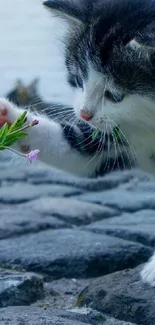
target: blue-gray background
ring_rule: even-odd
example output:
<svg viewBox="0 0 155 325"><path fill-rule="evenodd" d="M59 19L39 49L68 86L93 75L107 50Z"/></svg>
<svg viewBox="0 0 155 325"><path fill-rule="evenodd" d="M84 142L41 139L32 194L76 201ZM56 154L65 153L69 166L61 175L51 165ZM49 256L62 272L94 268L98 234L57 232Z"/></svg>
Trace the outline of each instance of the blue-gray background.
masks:
<svg viewBox="0 0 155 325"><path fill-rule="evenodd" d="M38 76L40 77L40 92L45 99L49 100L53 100L66 103L70 103L73 97L72 93L67 84L65 76L65 71L63 55L62 56L63 46L61 43L62 36L64 28L58 19L51 17L51 13L43 6L41 0L0 0L0 96L4 96L7 91L14 85L14 81L18 78L23 79L27 84L34 78Z"/></svg>

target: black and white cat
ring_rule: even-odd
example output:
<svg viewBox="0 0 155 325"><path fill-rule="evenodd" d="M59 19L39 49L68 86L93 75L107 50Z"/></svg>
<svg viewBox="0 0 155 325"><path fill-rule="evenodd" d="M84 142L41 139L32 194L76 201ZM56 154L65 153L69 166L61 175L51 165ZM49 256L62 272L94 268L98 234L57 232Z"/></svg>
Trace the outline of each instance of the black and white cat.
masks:
<svg viewBox="0 0 155 325"><path fill-rule="evenodd" d="M40 159L49 164L66 170L81 176L87 176L91 177L103 174L114 169L130 168L134 166L138 166L155 175L155 53L154 49L155 33L155 0L47 0L44 4L69 24L67 40L65 58L68 76L68 82L75 88L76 96L74 108L76 118L71 114L70 121L66 122L66 118L55 121L45 116L39 114L39 125L29 131L28 140L19 141L19 150L26 146L30 149L40 148ZM4 110L6 113L5 119L11 123L21 114L21 110L6 100L0 98L0 111L3 119ZM155 255L142 272L143 279L155 286ZM34 113L28 112L28 121L34 120ZM98 131L94 132L96 127Z"/></svg>

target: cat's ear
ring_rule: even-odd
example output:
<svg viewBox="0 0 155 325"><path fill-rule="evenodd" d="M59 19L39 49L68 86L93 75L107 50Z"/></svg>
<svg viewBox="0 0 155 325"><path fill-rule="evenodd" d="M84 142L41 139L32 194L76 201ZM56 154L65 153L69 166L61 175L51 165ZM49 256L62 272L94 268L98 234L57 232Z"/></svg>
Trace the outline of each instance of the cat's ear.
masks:
<svg viewBox="0 0 155 325"><path fill-rule="evenodd" d="M51 10L51 12L55 14L62 19L66 21L67 21L67 23L75 25L76 24L86 23L85 22L85 18L86 18L82 9L83 5L79 6L79 1L77 0L46 0L42 3Z"/></svg>
<svg viewBox="0 0 155 325"><path fill-rule="evenodd" d="M24 88L24 84L21 79L17 79L15 84L15 88L20 91L20 90Z"/></svg>
<svg viewBox="0 0 155 325"><path fill-rule="evenodd" d="M135 40L136 40L138 44L144 46L148 47L153 48L155 49L155 22L153 22L147 26L146 27L143 31L140 32L138 36L137 36Z"/></svg>
<svg viewBox="0 0 155 325"><path fill-rule="evenodd" d="M29 92L33 94L37 93L38 91L38 86L40 79L38 78L36 78L33 80L32 81L28 87L27 87Z"/></svg>

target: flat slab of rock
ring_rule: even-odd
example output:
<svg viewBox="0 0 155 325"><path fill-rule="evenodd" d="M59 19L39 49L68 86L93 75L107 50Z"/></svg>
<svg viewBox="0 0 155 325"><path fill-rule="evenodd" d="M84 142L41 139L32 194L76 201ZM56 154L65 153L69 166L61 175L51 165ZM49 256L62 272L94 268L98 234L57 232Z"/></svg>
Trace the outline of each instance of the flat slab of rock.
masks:
<svg viewBox="0 0 155 325"><path fill-rule="evenodd" d="M17 166L15 165L10 171L10 163L8 164L3 160L1 164L1 157L0 159L1 168L0 173L0 182L3 183L3 181L13 183L17 181L26 181L33 184L51 184L68 185L72 187L90 191L99 191L103 190L112 189L119 186L123 184L129 186L130 183L130 188L135 188L139 183L148 181L152 182L153 177L148 174L136 169L119 172L114 172L99 178L95 179L80 178L60 170L54 168L50 168L43 164L39 162L35 162L35 165L24 165L23 160L21 165Z"/></svg>
<svg viewBox="0 0 155 325"><path fill-rule="evenodd" d="M85 202L80 202L80 201L73 198L49 198L49 197L33 201L25 205L25 209L30 209L28 210L33 211L39 214L45 215L46 217L50 215L54 216L62 220L68 224L79 225L88 224L94 221L95 221L108 218L119 215L119 213L115 210L107 207L103 207L99 205Z"/></svg>
<svg viewBox="0 0 155 325"><path fill-rule="evenodd" d="M10 271L0 270L0 307L15 306L25 305L29 305L38 300L44 297L44 293L43 282L42 278L35 274L29 273L22 273Z"/></svg>
<svg viewBox="0 0 155 325"><path fill-rule="evenodd" d="M59 279L53 280L49 282L45 282L44 286L45 292L45 297L40 301L34 303L33 305L39 307L43 305L47 306L52 309L56 309L65 310L71 309L74 305L76 300L76 298L84 288L90 284L92 280L90 279L76 279L74 278L70 279L64 278Z"/></svg>
<svg viewBox="0 0 155 325"><path fill-rule="evenodd" d="M114 236L128 240L133 240L131 241L139 242L145 245L153 247L155 246L155 210L143 210L133 213L124 213L120 216L113 218L92 223L84 228L88 229L100 234L105 234Z"/></svg>
<svg viewBox="0 0 155 325"><path fill-rule="evenodd" d="M48 184L40 185L34 186L36 185L25 183L18 183L18 182L10 186L4 186L0 188L0 203L7 203L11 204L22 203L38 198L48 196L56 197L57 196L61 197L62 196L71 196L76 194L80 194L82 191L73 187L69 186L49 185Z"/></svg>
<svg viewBox="0 0 155 325"><path fill-rule="evenodd" d="M140 182L152 181L153 177L149 174L137 169L127 170L119 172L113 172L104 176L105 177L100 177L96 179L80 178L65 172L53 168L49 168L45 167L36 169L33 165L31 168L26 168L22 171L28 181L34 184L44 184L46 183L51 184L53 183L58 184L62 184L60 185L66 184L83 189L90 191L99 191L103 190L112 189L119 186L123 184L129 184L130 182L130 187L134 187Z"/></svg>
<svg viewBox="0 0 155 325"><path fill-rule="evenodd" d="M75 319L73 318L70 319L66 317L63 317L63 312L61 317L56 313L50 310L45 310L42 308L33 308L19 307L21 308L16 307L18 308L13 308L1 309L0 312L0 324L3 325L9 324L10 325L46 325L87 325L91 325L91 323L86 323L81 321L77 321L75 315Z"/></svg>
<svg viewBox="0 0 155 325"><path fill-rule="evenodd" d="M133 267L142 262L146 261L152 253L152 249L140 244L109 236L96 234L92 232L75 229L60 229L58 230L51 230L45 231L35 234L29 234L16 238L1 240L0 249L0 263L4 266L11 266L30 271L48 274L55 278L66 277L95 277L129 267Z"/></svg>
<svg viewBox="0 0 155 325"><path fill-rule="evenodd" d="M89 306L102 312L117 318L118 319L135 323L139 325L151 325L155 324L155 289L146 284L142 283L139 273L142 267L138 267L131 270L126 270L107 275L103 277L98 278L93 282L85 289L81 293L77 301L77 306Z"/></svg>
<svg viewBox="0 0 155 325"><path fill-rule="evenodd" d="M65 228L66 226L69 227L64 221L60 220L55 217L54 216L35 212L30 208L25 207L25 205L10 205L8 206L4 205L0 205L0 239L8 238L13 237L24 234L30 233L34 233L38 232L42 230L50 229Z"/></svg>
<svg viewBox="0 0 155 325"><path fill-rule="evenodd" d="M61 311L48 309L44 310L43 308L27 307L13 307L15 308L9 307L11 308L2 308L0 311L0 324L3 325L9 324L10 325L68 325L124 325L135 325L128 322L120 321L113 318L108 317L101 314L96 311L91 310L86 312L86 310L78 310L78 313L71 311Z"/></svg>
<svg viewBox="0 0 155 325"><path fill-rule="evenodd" d="M144 209L155 209L155 197L154 192L150 191L135 191L135 194L133 189L133 191L130 191L126 190L123 188L109 190L108 191L104 191L89 193L84 194L79 196L79 199L82 200L90 202L99 203L97 204L105 205L123 212L133 212Z"/></svg>

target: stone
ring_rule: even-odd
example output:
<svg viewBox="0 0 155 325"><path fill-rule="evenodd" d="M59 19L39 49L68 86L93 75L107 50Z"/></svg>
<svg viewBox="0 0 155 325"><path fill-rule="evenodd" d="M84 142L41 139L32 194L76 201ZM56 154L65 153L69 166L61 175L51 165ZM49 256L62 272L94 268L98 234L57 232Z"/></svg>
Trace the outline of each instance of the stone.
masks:
<svg viewBox="0 0 155 325"><path fill-rule="evenodd" d="M51 215L39 213L39 210L38 212L34 212L31 208L26 208L25 204L17 205L9 205L1 204L0 207L0 239L8 238L9 237L13 237L24 234L31 233L35 233L41 231L41 230L52 229L62 228L69 227L64 221L60 220L55 217Z"/></svg>
<svg viewBox="0 0 155 325"><path fill-rule="evenodd" d="M44 297L44 294L43 281L41 277L35 274L27 273L22 273L4 270L0 270L0 307L14 306L25 305L29 305L35 302L35 301Z"/></svg>
<svg viewBox="0 0 155 325"><path fill-rule="evenodd" d="M52 197L59 196L71 196L76 194L76 195L81 193L81 190L75 189L71 187L66 186L52 185L38 185L36 186L32 184L24 183L18 183L18 182L10 186L4 186L0 188L0 203L8 203L13 204L22 203L42 197L49 196L54 196Z"/></svg>
<svg viewBox="0 0 155 325"><path fill-rule="evenodd" d="M151 325L155 324L155 303L154 299L155 295L155 290L148 285L143 283L140 278L140 274L141 266L131 270L125 270L121 271L98 278L82 291L77 300L75 304L79 307L84 306L90 307L99 311L107 314L112 317L128 322L132 322L141 325Z"/></svg>
<svg viewBox="0 0 155 325"><path fill-rule="evenodd" d="M99 177L95 179L81 178L75 176L63 171L52 168L48 168L44 166L44 168L36 170L34 167L30 169L25 169L25 174L28 180L34 184L46 184L44 183L53 184L69 185L90 191L98 191L112 189L118 187L123 184L130 184L130 186L134 186L136 184L140 182L148 182L153 180L153 176L138 169L127 170L123 171L116 171L106 175L103 177Z"/></svg>
<svg viewBox="0 0 155 325"><path fill-rule="evenodd" d="M116 210L106 207L103 207L99 205L85 202L80 202L79 200L72 198L55 198L47 197L49 198L44 198L29 202L25 207L26 208L37 213L47 216L54 216L59 219L69 224L78 225L88 224L94 221L95 221L108 218L115 216L119 214Z"/></svg>
<svg viewBox="0 0 155 325"><path fill-rule="evenodd" d="M69 311L61 310L53 310L50 308L44 306L40 307L14 307L2 308L0 311L0 324L3 325L87 325L135 325L128 322L120 321L110 317L104 315L94 310L83 308Z"/></svg>
<svg viewBox="0 0 155 325"><path fill-rule="evenodd" d="M74 278L70 279L64 278L59 278L61 279L53 280L44 284L45 292L45 297L40 303L40 301L35 303L35 306L46 305L53 309L66 310L71 309L74 305L76 298L85 287L89 285L92 280L90 279L78 279Z"/></svg>
<svg viewBox="0 0 155 325"><path fill-rule="evenodd" d="M122 212L133 212L144 209L155 209L155 199L154 192L142 191L137 192L125 190L122 188L118 188L116 189L115 189L104 191L90 193L82 194L84 195L79 195L79 200L82 200L87 201L92 203L96 203L116 209Z"/></svg>
<svg viewBox="0 0 155 325"><path fill-rule="evenodd" d="M0 263L4 266L8 265L20 269L46 274L54 278L67 277L95 277L129 267L133 267L147 260L154 250L140 244L109 236L96 234L91 232L74 229L60 229L58 230L48 230L35 234L29 234L14 238L1 240L0 247Z"/></svg>
<svg viewBox="0 0 155 325"><path fill-rule="evenodd" d="M59 316L59 313L55 312L52 310L47 309L47 310L43 308L45 307L36 308L18 307L14 308L10 307L11 308L4 308L0 309L0 324L3 325L87 325L94 325L87 322L87 323L80 321L76 320L76 314L74 320L74 316L73 314L71 319L65 317L65 311L61 313L61 316ZM96 325L98 324L93 324Z"/></svg>
<svg viewBox="0 0 155 325"><path fill-rule="evenodd" d="M74 311L75 313L79 312L77 313L84 315L88 318L89 318L91 323L91 319L92 320L96 320L97 324L95 325L101 324L99 323L106 325L135 325L135 324L118 320L118 319L111 317L108 316L91 308L85 308L87 307L80 308L76 307L73 309L69 311Z"/></svg>
<svg viewBox="0 0 155 325"><path fill-rule="evenodd" d="M116 218L111 218L104 220L94 222L84 228L84 229L88 229L91 230L96 233L109 235L141 243L148 246L154 247L155 245L155 211L153 210L141 210L134 213L124 213L120 216L114 217Z"/></svg>

